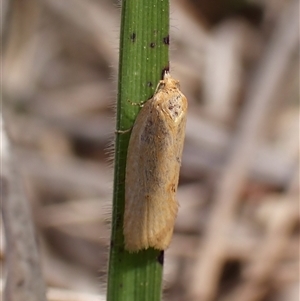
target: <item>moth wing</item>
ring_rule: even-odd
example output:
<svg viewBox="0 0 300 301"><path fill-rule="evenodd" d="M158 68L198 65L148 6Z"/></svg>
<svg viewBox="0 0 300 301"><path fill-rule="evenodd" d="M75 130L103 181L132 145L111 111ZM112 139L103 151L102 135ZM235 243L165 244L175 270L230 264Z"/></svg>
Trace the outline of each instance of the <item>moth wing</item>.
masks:
<svg viewBox="0 0 300 301"><path fill-rule="evenodd" d="M157 249L164 250L169 246L172 236L178 209L178 203L176 198L182 154L184 142L186 121L187 100L183 94L179 99L176 95L168 95L168 101L162 100L164 104L172 104L175 100L178 105L178 114L175 119L169 117L173 113L167 110L173 110L172 105L167 105L166 108L162 107L156 113L155 123L157 124L159 129L154 144L157 152L149 155L155 158L149 165L151 169L155 170L155 180L152 181L153 185L147 185L149 194L152 196L147 202L147 208L149 212L148 221L148 235L149 245ZM158 103L162 102L158 98L152 107L156 108Z"/></svg>
<svg viewBox="0 0 300 301"><path fill-rule="evenodd" d="M127 153L125 187L125 208L123 228L125 243L125 248L129 251L136 251L148 247L147 231L146 228L147 205L144 199L144 195L145 185L142 177L144 170L143 166L145 165L145 153L141 153L143 148L141 144L140 138L143 133L149 117L150 109L148 104L152 100L148 100L148 102L143 106L138 115L132 129Z"/></svg>
<svg viewBox="0 0 300 301"><path fill-rule="evenodd" d="M153 105L155 99L152 99L147 102L138 115L131 134L128 150L126 171L125 188L125 205L124 226L125 246L128 251L136 251L150 247L163 250L169 245L172 235L178 208L177 202L175 198L177 188L183 142L184 137L185 117L182 119L182 123L170 128L164 114Z"/></svg>

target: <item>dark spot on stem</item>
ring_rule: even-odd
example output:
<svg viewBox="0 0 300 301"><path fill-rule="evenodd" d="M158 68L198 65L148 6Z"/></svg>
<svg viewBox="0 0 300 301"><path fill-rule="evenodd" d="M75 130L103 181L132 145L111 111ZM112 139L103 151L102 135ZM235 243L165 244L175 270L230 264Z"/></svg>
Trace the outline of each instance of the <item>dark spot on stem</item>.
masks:
<svg viewBox="0 0 300 301"><path fill-rule="evenodd" d="M161 251L158 256L157 258L158 262L162 265L164 264L164 251Z"/></svg>
<svg viewBox="0 0 300 301"><path fill-rule="evenodd" d="M132 33L130 36L131 41L134 42L135 42L136 38L136 33Z"/></svg>
<svg viewBox="0 0 300 301"><path fill-rule="evenodd" d="M156 45L153 41L151 44L150 42L150 47L153 48L155 48Z"/></svg>
<svg viewBox="0 0 300 301"><path fill-rule="evenodd" d="M169 35L165 37L164 36L163 41L165 45L169 45Z"/></svg>
<svg viewBox="0 0 300 301"><path fill-rule="evenodd" d="M150 87L154 86L153 85L151 81L149 81L148 83L147 81L147 86Z"/></svg>

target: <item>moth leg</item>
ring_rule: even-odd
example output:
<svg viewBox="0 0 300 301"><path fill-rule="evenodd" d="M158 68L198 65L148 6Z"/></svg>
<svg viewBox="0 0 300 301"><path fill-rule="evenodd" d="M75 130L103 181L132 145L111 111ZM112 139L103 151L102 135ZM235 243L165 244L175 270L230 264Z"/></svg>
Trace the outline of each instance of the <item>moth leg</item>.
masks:
<svg viewBox="0 0 300 301"><path fill-rule="evenodd" d="M115 130L115 134L124 134L128 133L132 130L133 126L128 129L124 130Z"/></svg>
<svg viewBox="0 0 300 301"><path fill-rule="evenodd" d="M148 100L147 98L147 100L137 103L133 102L129 100L127 100L131 105L135 106L139 106L141 109ZM125 134L131 131L133 127L133 126L128 129L124 130L116 130L115 133L118 134Z"/></svg>
<svg viewBox="0 0 300 301"><path fill-rule="evenodd" d="M147 100L137 103L133 102L129 100L127 100L131 105L135 106L139 106L141 109L148 100L147 98Z"/></svg>

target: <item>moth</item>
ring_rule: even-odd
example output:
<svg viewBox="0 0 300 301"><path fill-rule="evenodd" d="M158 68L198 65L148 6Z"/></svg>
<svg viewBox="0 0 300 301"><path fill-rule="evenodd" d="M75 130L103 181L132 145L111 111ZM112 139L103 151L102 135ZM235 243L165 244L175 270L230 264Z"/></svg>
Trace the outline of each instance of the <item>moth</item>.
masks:
<svg viewBox="0 0 300 301"><path fill-rule="evenodd" d="M158 84L153 97L144 103L136 119L131 132L127 156L125 180L125 208L123 229L125 248L130 252L134 252L151 247L160 250L165 250L170 243L178 210L178 204L176 197L185 133L187 110L187 99L180 90L179 81L172 78L169 72L165 72L163 79Z"/></svg>

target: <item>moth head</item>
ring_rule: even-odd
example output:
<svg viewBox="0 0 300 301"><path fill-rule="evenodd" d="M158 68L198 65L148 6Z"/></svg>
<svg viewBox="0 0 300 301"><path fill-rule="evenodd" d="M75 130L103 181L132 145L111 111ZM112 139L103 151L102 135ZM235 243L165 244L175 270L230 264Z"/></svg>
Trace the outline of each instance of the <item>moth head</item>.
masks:
<svg viewBox="0 0 300 301"><path fill-rule="evenodd" d="M157 90L168 89L180 89L180 86L179 81L173 78L172 77L168 71L165 71L163 80L162 80L159 82Z"/></svg>

